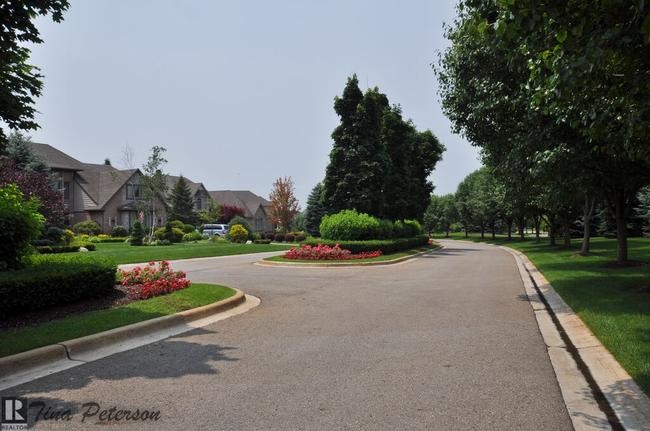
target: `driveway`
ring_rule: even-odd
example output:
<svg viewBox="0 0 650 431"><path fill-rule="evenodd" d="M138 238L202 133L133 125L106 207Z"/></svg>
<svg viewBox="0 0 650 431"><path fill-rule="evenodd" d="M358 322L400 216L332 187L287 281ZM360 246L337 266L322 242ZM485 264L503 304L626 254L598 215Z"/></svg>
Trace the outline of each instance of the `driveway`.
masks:
<svg viewBox="0 0 650 431"><path fill-rule="evenodd" d="M202 259L174 263L173 268L187 270L192 281L213 282L236 287L261 298L262 304L248 313L172 338L61 372L6 391L3 395L20 395L31 401L41 399L54 408L69 408L74 417L69 421L39 421L36 426L45 429L88 429L99 415L80 421L83 403L94 402L105 408L160 410L158 422L120 422L116 429L194 430L295 429L400 429L479 430L530 429L567 430L572 428L546 351L512 255L492 246L450 241L441 251L393 266L345 268L298 268L264 267L252 265L261 255Z"/></svg>

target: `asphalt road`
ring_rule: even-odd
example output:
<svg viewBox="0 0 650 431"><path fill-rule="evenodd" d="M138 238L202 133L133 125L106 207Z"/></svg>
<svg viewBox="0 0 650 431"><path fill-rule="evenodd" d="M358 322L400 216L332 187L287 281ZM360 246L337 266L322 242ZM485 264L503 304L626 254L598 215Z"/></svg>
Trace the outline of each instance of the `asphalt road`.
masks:
<svg viewBox="0 0 650 431"><path fill-rule="evenodd" d="M37 429L103 429L97 424L100 413L80 421L96 409L81 404L95 402L102 408L161 411L158 422L113 422L113 429L200 430L299 429L330 429L549 430L573 429L512 255L491 246L449 241L444 250L394 266L357 268L290 268L262 267L251 264L260 256L240 256L179 262L173 267L187 270L194 281L215 282L236 287L261 298L262 304L252 311L176 337L99 360L6 391L1 396L16 395L44 402L53 409L70 409L71 421L37 421ZM32 418L39 412L31 408Z"/></svg>

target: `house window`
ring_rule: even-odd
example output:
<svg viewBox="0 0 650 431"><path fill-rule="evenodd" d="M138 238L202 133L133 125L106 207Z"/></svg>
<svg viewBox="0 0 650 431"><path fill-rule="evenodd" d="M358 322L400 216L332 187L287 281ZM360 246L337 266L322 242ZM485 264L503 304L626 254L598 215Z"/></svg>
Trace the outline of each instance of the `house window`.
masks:
<svg viewBox="0 0 650 431"><path fill-rule="evenodd" d="M200 197L197 197L196 200L196 208L200 210L202 209L202 201Z"/></svg>
<svg viewBox="0 0 650 431"><path fill-rule="evenodd" d="M126 199L129 200L138 200L142 199L142 189L140 184L127 184L126 187Z"/></svg>
<svg viewBox="0 0 650 431"><path fill-rule="evenodd" d="M64 200L70 200L70 182L66 181L64 182L63 183L63 192Z"/></svg>

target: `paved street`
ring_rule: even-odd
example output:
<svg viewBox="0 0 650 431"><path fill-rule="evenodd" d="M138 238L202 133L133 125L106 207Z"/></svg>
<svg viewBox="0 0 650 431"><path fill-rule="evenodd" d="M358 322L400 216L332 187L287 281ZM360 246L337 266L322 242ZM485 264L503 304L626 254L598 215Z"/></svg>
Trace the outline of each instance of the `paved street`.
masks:
<svg viewBox="0 0 650 431"><path fill-rule="evenodd" d="M106 408L161 410L158 423L121 424L117 428L171 430L186 429L223 430L274 429L388 429L492 430L531 429L563 430L572 428L547 354L512 255L488 245L449 241L444 250L394 266L359 268L282 268L253 266L259 255L204 259L177 263L173 268L187 270L194 281L214 282L236 287L262 299L261 305L247 313L180 336L83 365L6 391L3 396L15 394L77 412L72 421L37 423L42 429L88 429L98 416L80 423L81 403L95 402Z"/></svg>

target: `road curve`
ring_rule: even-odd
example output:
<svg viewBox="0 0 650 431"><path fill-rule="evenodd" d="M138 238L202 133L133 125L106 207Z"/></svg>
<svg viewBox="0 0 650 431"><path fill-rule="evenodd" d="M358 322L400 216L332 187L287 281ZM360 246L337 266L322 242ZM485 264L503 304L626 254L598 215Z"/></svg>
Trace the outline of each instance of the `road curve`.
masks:
<svg viewBox="0 0 650 431"><path fill-rule="evenodd" d="M260 267L252 264L260 255L178 261L173 268L187 270L192 280L230 285L262 299L262 304L251 312L172 338L76 367L3 392L1 396L23 396L31 402L41 400L54 408L71 410L72 421L37 421L36 429L89 429L99 416L88 417L82 425L83 403L96 402L103 408L160 410L159 421L117 421L118 429L194 430L293 429L379 429L502 430L507 429L568 430L572 428L554 373L512 255L492 246L447 240L443 250L399 264L385 267L321 268Z"/></svg>

